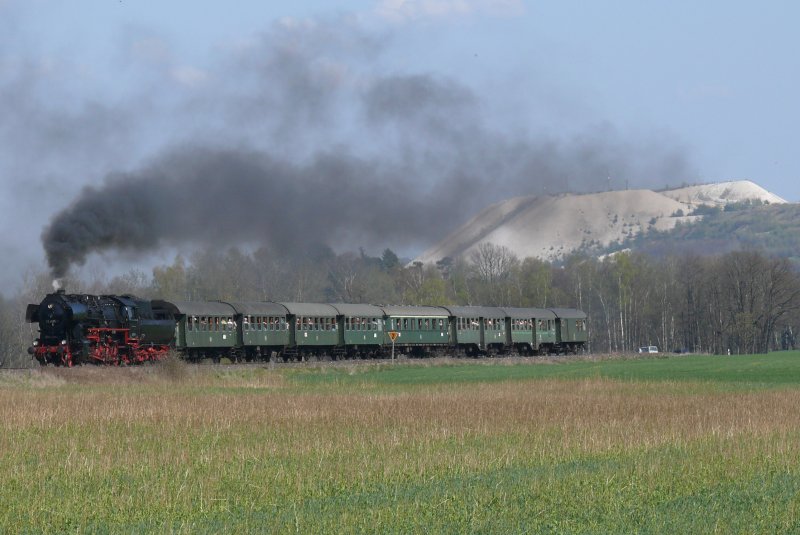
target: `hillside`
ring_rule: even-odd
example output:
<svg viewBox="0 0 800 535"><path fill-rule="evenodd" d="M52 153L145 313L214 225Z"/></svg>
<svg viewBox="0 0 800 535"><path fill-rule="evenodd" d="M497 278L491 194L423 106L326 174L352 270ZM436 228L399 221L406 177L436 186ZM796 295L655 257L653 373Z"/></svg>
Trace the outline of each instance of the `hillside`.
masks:
<svg viewBox="0 0 800 535"><path fill-rule="evenodd" d="M755 249L763 251L771 256L788 258L800 264L800 204L773 204L740 208L736 205L727 205L726 209L720 209L707 213L698 224L680 224L668 231L642 234L623 241L620 245L608 249L607 252L617 249L630 249L658 255L689 252L698 254L721 253L743 249Z"/></svg>
<svg viewBox="0 0 800 535"><path fill-rule="evenodd" d="M672 229L690 227L702 219L704 215L691 215L698 212L713 213L714 209L747 202L777 206L786 204L785 200L767 191L750 181L737 181L686 187L664 191L636 190L614 191L582 195L536 196L518 197L490 205L450 235L421 254L415 261L433 263L445 257L467 256L484 242L507 247L520 257L534 257L553 261L577 250L613 250L619 243L632 243L651 234L667 235Z"/></svg>
<svg viewBox="0 0 800 535"><path fill-rule="evenodd" d="M659 191L661 194L689 205L703 205L722 206L733 203L758 200L766 204L785 204L787 201L750 181L743 180L691 186L676 189Z"/></svg>

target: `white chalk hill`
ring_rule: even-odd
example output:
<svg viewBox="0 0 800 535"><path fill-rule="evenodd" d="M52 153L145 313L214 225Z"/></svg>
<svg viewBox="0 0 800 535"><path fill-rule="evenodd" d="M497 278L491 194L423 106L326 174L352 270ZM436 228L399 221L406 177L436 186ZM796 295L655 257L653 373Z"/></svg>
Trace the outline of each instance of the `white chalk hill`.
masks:
<svg viewBox="0 0 800 535"><path fill-rule="evenodd" d="M722 205L750 200L758 200L772 204L788 202L750 181L743 180L685 187L663 191L641 190L628 190L579 195L566 194L553 197L524 196L492 204L443 240L421 254L415 261L431 264L445 257L467 256L484 242L507 247L520 257L535 257L546 260L555 260L588 244L604 246L652 229L668 230L674 227L678 221L687 222L696 220L699 216L675 215L691 213L698 205Z"/></svg>

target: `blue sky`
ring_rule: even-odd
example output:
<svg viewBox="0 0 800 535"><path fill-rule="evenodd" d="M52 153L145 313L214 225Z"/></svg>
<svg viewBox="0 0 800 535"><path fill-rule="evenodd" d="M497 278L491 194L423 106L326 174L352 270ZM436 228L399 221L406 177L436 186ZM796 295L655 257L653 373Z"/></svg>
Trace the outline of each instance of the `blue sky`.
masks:
<svg viewBox="0 0 800 535"><path fill-rule="evenodd" d="M749 179L790 201L799 201L795 130L800 118L796 99L800 69L796 25L800 9L792 2L703 2L452 0L265 3L132 0L0 0L0 204L6 249L15 260L2 281L13 285L27 268L44 264L39 237L48 222L87 186L101 187L109 173L134 172L180 145L245 146L300 163L321 152L340 150L366 161L427 161L430 152L452 155L462 150L457 132L478 132L486 146L503 137L505 150L520 138L523 153L561 147L559 171L576 191L597 189L589 174L610 174L616 188L677 186L681 183ZM360 99L380 82L401 77L454 96L456 102L429 100L429 113L410 126L394 118L373 131L365 127ZM494 192L487 201L547 189L535 181L527 192L513 170L506 170L487 180ZM594 156L588 169L567 160L588 150L615 154ZM411 253L427 244L405 239L393 247ZM178 249L167 245L161 248L166 259ZM435 129L454 116L454 127ZM430 159L443 167L444 156ZM416 98L410 92L395 99Z"/></svg>

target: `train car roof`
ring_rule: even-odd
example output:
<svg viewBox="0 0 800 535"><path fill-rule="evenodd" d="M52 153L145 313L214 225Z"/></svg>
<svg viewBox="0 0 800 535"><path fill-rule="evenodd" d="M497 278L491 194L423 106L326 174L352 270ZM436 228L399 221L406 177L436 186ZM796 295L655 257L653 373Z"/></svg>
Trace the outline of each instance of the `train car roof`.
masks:
<svg viewBox="0 0 800 535"><path fill-rule="evenodd" d="M332 303L329 305L336 309L339 315L350 316L382 317L384 313L382 309L376 306L367 304Z"/></svg>
<svg viewBox="0 0 800 535"><path fill-rule="evenodd" d="M582 311L577 309L571 308L552 308L551 311L559 318L566 318L570 319L575 318L580 319L584 319L588 316Z"/></svg>
<svg viewBox="0 0 800 535"><path fill-rule="evenodd" d="M503 309L495 307L471 306L447 306L442 308L448 310L451 316L460 317L467 317L472 318L476 317L487 318L505 318L506 314Z"/></svg>
<svg viewBox="0 0 800 535"><path fill-rule="evenodd" d="M288 313L297 316L328 317L336 317L338 314L336 309L332 305L317 303L279 303L287 309Z"/></svg>
<svg viewBox="0 0 800 535"><path fill-rule="evenodd" d="M285 316L288 312L285 306L279 303L271 302L231 302L230 305L235 309L237 313L245 315L270 316Z"/></svg>
<svg viewBox="0 0 800 535"><path fill-rule="evenodd" d="M540 319L555 319L556 315L549 309L535 308L520 308L510 307L503 309L507 316L513 319L529 319L533 318Z"/></svg>
<svg viewBox="0 0 800 535"><path fill-rule="evenodd" d="M386 316L401 317L407 316L410 317L448 317L450 314L448 310L440 307L426 306L405 306L388 305L384 306L380 306Z"/></svg>
<svg viewBox="0 0 800 535"><path fill-rule="evenodd" d="M160 304L163 303L174 307L173 313L177 312L178 314L200 316L232 316L236 313L233 307L227 303L198 301L199 302L179 301L156 301Z"/></svg>
<svg viewBox="0 0 800 535"><path fill-rule="evenodd" d="M173 302L157 299L151 301L151 306L155 309L159 308L168 310L171 314L175 315L181 313Z"/></svg>

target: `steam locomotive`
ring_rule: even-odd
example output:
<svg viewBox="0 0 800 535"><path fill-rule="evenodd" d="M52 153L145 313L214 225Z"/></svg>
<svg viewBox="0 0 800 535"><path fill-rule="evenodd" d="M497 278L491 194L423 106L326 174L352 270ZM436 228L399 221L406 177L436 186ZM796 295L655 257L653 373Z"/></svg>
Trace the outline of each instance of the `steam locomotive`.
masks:
<svg viewBox="0 0 800 535"><path fill-rule="evenodd" d="M588 341L587 314L575 309L506 308L471 306L381 306L365 304L279 303L272 302L230 303L218 301L190 302L143 300L130 296L68 294L60 290L45 297L41 303L28 305L26 321L39 324L39 336L28 350L39 363L70 366L85 363L112 364L133 364L162 359L172 349L187 360L198 361L203 359L239 361L301 360L307 357L354 358L385 356L395 349L401 353L416 356L435 354L467 355L576 353L584 350Z"/></svg>
<svg viewBox="0 0 800 535"><path fill-rule="evenodd" d="M26 311L26 321L39 324L39 337L29 349L29 353L42 365L51 364L71 366L80 363L121 364L132 364L156 360L166 355L172 344L175 322L171 314L156 301L141 300L129 295L118 296L104 295L67 294L62 289L55 293L47 295L40 304L29 304Z"/></svg>

